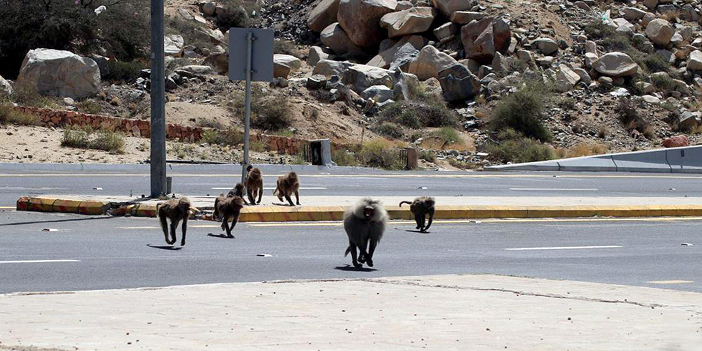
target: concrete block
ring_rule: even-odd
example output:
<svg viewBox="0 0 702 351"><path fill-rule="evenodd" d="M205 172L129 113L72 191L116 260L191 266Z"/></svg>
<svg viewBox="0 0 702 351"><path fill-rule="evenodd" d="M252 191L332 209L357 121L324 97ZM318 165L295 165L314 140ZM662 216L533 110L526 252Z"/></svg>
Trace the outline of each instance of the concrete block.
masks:
<svg viewBox="0 0 702 351"><path fill-rule="evenodd" d="M604 156L586 157L582 157L560 160L556 161L559 165L561 171L598 171L613 172L617 170L616 166L609 155L602 155Z"/></svg>
<svg viewBox="0 0 702 351"><path fill-rule="evenodd" d="M671 173L671 168L667 161L665 148L660 150L652 150L614 154L611 155L613 161L616 166L616 170L622 172L656 172Z"/></svg>
<svg viewBox="0 0 702 351"><path fill-rule="evenodd" d="M691 147L685 147L665 149L666 153L667 161L671 168L671 172L676 173L702 173L702 146L695 146Z"/></svg>

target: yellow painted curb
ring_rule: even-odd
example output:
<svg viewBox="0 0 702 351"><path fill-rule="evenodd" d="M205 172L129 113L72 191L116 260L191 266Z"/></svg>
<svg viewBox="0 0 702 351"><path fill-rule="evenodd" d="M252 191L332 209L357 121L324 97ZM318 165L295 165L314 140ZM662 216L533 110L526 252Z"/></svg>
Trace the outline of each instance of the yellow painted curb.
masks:
<svg viewBox="0 0 702 351"><path fill-rule="evenodd" d="M82 201L72 200L59 200L54 201L52 209L53 212L70 213L79 213L79 208Z"/></svg>
<svg viewBox="0 0 702 351"><path fill-rule="evenodd" d="M57 200L52 198L30 198L28 206L30 211L51 212L53 211L53 203Z"/></svg>
<svg viewBox="0 0 702 351"><path fill-rule="evenodd" d="M82 214L91 215L101 215L106 213L109 206L109 202L97 201L81 201L78 208L78 213Z"/></svg>
<svg viewBox="0 0 702 351"><path fill-rule="evenodd" d="M132 210L132 215L139 217L156 217L157 213L157 206L153 205L137 204Z"/></svg>

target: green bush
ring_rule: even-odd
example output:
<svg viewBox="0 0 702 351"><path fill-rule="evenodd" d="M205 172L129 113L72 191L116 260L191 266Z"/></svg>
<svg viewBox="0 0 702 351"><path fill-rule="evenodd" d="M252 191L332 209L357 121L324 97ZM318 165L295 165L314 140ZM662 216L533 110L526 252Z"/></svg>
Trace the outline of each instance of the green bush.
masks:
<svg viewBox="0 0 702 351"><path fill-rule="evenodd" d="M568 98L562 98L557 101L556 104L559 108L566 110L573 110L575 107L575 100L572 98L566 97Z"/></svg>
<svg viewBox="0 0 702 351"><path fill-rule="evenodd" d="M430 135L438 138L444 141L448 144L456 143L462 140L460 136L455 129L449 127L445 127L431 133Z"/></svg>
<svg viewBox="0 0 702 351"><path fill-rule="evenodd" d="M52 105L52 99L49 97L43 96L38 92L37 87L27 83L22 84L15 84L12 96L11 97L13 101L20 105L27 106L42 107L46 107Z"/></svg>
<svg viewBox="0 0 702 351"><path fill-rule="evenodd" d="M274 40L274 54L285 54L297 57L301 56L297 48L293 42L286 40Z"/></svg>
<svg viewBox="0 0 702 351"><path fill-rule="evenodd" d="M397 124L390 122L383 122L373 127L373 131L381 135L387 136L395 139L399 139L403 137L403 133L401 129Z"/></svg>
<svg viewBox="0 0 702 351"><path fill-rule="evenodd" d="M187 45L192 45L201 48L206 48L211 49L215 47L215 45L211 40L210 36L207 35L203 26L198 22L192 20L188 20L177 15L173 17L169 16L165 18L165 29L167 34L172 35L181 35Z"/></svg>
<svg viewBox="0 0 702 351"><path fill-rule="evenodd" d="M99 114L101 111L101 106L93 100L87 99L78 103L76 106L80 112L91 114Z"/></svg>
<svg viewBox="0 0 702 351"><path fill-rule="evenodd" d="M516 92L502 99L493 110L491 124L492 129L498 131L508 127L513 129L523 134L527 137L533 138L543 141L550 141L552 138L551 132L544 126L541 120L546 98L548 97L548 89L541 84L535 83L531 83Z"/></svg>
<svg viewBox="0 0 702 351"><path fill-rule="evenodd" d="M653 75L649 78L651 79L651 84L656 87L659 91L668 92L674 90L676 86L675 81L671 77L662 75Z"/></svg>
<svg viewBox="0 0 702 351"><path fill-rule="evenodd" d="M602 39L612 36L616 33L614 29L603 22L599 19L594 19L585 26L584 30L588 37L595 40Z"/></svg>
<svg viewBox="0 0 702 351"><path fill-rule="evenodd" d="M231 128L221 131L208 129L204 130L202 136L202 140L210 144L225 145L234 146L242 144L244 140L244 136L242 132L236 129Z"/></svg>
<svg viewBox="0 0 702 351"><path fill-rule="evenodd" d="M644 66L648 72L652 73L659 72L668 72L670 65L661 55L655 54L650 54L652 55L647 55L642 59Z"/></svg>
<svg viewBox="0 0 702 351"><path fill-rule="evenodd" d="M404 167L403 161L400 156L399 149L388 147L387 143L380 140L375 140L364 143L359 153L359 158L363 164L372 167L393 170L403 169Z"/></svg>
<svg viewBox="0 0 702 351"><path fill-rule="evenodd" d="M104 78L107 80L118 81L122 80L127 81L131 81L136 80L140 75L142 69L148 68L148 65L138 60L128 62L124 62L115 60L108 60L109 74Z"/></svg>
<svg viewBox="0 0 702 351"><path fill-rule="evenodd" d="M621 33L615 33L606 37L602 39L601 44L607 51L625 51L632 48L632 43L628 35Z"/></svg>
<svg viewBox="0 0 702 351"><path fill-rule="evenodd" d="M94 149L100 150L107 151L111 153L116 153L120 154L124 153L124 148L125 142L123 134L117 132L104 130L97 133L97 137L90 142L89 148Z"/></svg>
<svg viewBox="0 0 702 351"><path fill-rule="evenodd" d="M74 128L69 127L64 130L63 136L61 142L61 146L71 147L76 148L88 148L89 144L89 134L86 130Z"/></svg>
<svg viewBox="0 0 702 351"><path fill-rule="evenodd" d="M421 152L420 150L418 157L423 160L434 163L436 162L436 156L434 152L427 150L422 150Z"/></svg>
<svg viewBox="0 0 702 351"><path fill-rule="evenodd" d="M222 15L218 15L216 23L219 28L225 31L232 27L242 28L251 27L255 27L258 21L248 15L254 12L260 13L260 8L257 4L257 2L253 2L236 0L226 0L220 3L224 7L225 11Z"/></svg>
<svg viewBox="0 0 702 351"><path fill-rule="evenodd" d="M291 124L291 120L288 112L290 109L290 103L286 97L280 97L264 96L263 92L258 90L253 90L251 100L251 126L258 129L270 131L275 131L288 128ZM243 121L245 112L245 98L243 93L240 92L234 96L232 112L236 117Z"/></svg>
<svg viewBox="0 0 702 351"><path fill-rule="evenodd" d="M554 151L547 145L545 145L536 140L525 137L515 130L507 129L498 134L498 142L490 142L487 146L487 151L493 159L503 162L521 163L526 162L533 162L553 159L555 156Z"/></svg>
<svg viewBox="0 0 702 351"><path fill-rule="evenodd" d="M359 164L358 160L355 153L353 151L345 149L332 149L332 161L339 166L358 166Z"/></svg>
<svg viewBox="0 0 702 351"><path fill-rule="evenodd" d="M622 123L627 131L631 131L636 130L641 133L645 133L648 128L649 130L650 125L643 117L639 115L634 102L629 99L625 98L620 98L616 111L618 114L618 118Z"/></svg>
<svg viewBox="0 0 702 351"><path fill-rule="evenodd" d="M457 114L437 100L434 102L429 103L418 101L405 101L390 103L382 109L379 114L379 121L384 122L390 122L414 129L418 129L428 127L453 127L458 125L459 118Z"/></svg>
<svg viewBox="0 0 702 351"><path fill-rule="evenodd" d="M0 125L10 124L25 125L40 125L40 118L34 115L22 112L15 110L11 104L7 103L0 103Z"/></svg>

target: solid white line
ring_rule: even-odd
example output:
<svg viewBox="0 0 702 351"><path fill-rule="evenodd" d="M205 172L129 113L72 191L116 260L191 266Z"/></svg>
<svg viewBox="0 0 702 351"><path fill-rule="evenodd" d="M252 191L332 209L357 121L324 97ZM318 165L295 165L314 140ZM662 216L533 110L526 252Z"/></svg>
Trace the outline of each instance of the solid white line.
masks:
<svg viewBox="0 0 702 351"><path fill-rule="evenodd" d="M298 189L303 190L325 190L328 188L324 187L301 187ZM233 188L229 187L226 188L222 187L217 187L213 188L210 189L214 190L230 190ZM265 187L262 189L267 190L273 190L276 188L274 187Z"/></svg>
<svg viewBox="0 0 702 351"><path fill-rule="evenodd" d="M28 260L8 261L0 261L0 264L4 264L23 263L52 263L73 262L80 262L80 260L72 260L69 259L65 260Z"/></svg>
<svg viewBox="0 0 702 351"><path fill-rule="evenodd" d="M594 188L509 188L509 190L516 191L598 191L598 189Z"/></svg>
<svg viewBox="0 0 702 351"><path fill-rule="evenodd" d="M620 248L624 246L611 245L609 246L584 246L562 247L541 247L519 248L507 248L504 250L513 251L517 251L538 250L559 250L582 249L593 249L616 248Z"/></svg>

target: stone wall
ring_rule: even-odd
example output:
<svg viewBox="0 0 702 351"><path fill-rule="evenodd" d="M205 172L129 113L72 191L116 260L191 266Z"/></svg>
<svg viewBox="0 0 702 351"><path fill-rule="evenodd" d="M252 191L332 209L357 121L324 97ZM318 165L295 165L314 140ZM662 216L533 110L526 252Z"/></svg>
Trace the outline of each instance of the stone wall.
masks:
<svg viewBox="0 0 702 351"><path fill-rule="evenodd" d="M83 127L90 126L94 129L103 129L121 132L128 136L150 138L150 120L140 120L116 118L70 111L56 110L42 108L19 106L14 108L22 112L38 116L41 121L41 125L48 127L63 127L70 126ZM263 142L267 151L276 151L282 154L298 154L309 142L309 140L262 134L251 134L251 142ZM198 127L183 126L169 123L167 127L167 139L188 142L197 142L201 140L205 129Z"/></svg>

